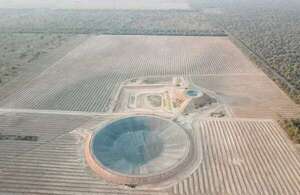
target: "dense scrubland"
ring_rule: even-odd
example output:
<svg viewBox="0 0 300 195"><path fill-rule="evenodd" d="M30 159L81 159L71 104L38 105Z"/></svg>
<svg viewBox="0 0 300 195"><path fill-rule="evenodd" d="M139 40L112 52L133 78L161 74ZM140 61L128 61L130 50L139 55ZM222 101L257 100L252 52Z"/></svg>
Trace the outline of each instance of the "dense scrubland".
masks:
<svg viewBox="0 0 300 195"><path fill-rule="evenodd" d="M296 102L300 102L300 2L291 0L286 1L280 0L249 1L229 0L190 0L190 4L193 10L77 10L28 9L26 10L6 9L0 9L0 33L47 33L78 34L82 33L109 34L134 34L157 35L208 35L212 36L224 35L224 31L231 36L258 65L262 67L271 78L278 82L281 87L288 92ZM3 79L3 70L1 70L1 79ZM16 39L20 41L20 45L23 45L21 39ZM0 43L6 39L1 38ZM13 65L18 67L18 62ZM7 58L1 58L2 62ZM37 35L37 41L40 35Z"/></svg>
<svg viewBox="0 0 300 195"><path fill-rule="evenodd" d="M0 9L0 50L1 54L0 63L0 86L8 82L18 75L27 67L42 56L44 56L53 49L57 48L73 37L74 34L128 34L165 35L195 35L218 36L223 36L224 32L219 28L213 27L203 13L199 11L161 10L144 11L138 10L63 10L38 9Z"/></svg>
<svg viewBox="0 0 300 195"><path fill-rule="evenodd" d="M268 68L267 72L269 76L280 84L290 95L296 102L300 102L300 96L299 92L300 88L300 4L295 1L282 1L278 0L272 1L267 0L263 1L248 1L242 2L235 0L227 0L223 1L216 1L208 5L211 7L222 8L222 12L214 14L209 17L213 23L220 26L223 29L235 39L237 44L241 44L241 46L245 46L254 61L258 64Z"/></svg>
<svg viewBox="0 0 300 195"><path fill-rule="evenodd" d="M297 101L299 102L300 78L300 9L296 10L292 9L288 10L284 10L279 8L275 10L261 8L253 10L245 9L241 14L234 12L232 12L224 17L220 17L220 23L226 24L227 31L231 32L233 36L238 38L243 41L246 45L258 55L265 59L268 66L269 66L286 79L294 88L289 89L292 95L296 96ZM286 87L289 86L285 84Z"/></svg>
<svg viewBox="0 0 300 195"><path fill-rule="evenodd" d="M300 144L300 118L296 119L285 119L280 121L281 126L285 129L290 138L296 143Z"/></svg>
<svg viewBox="0 0 300 195"><path fill-rule="evenodd" d="M214 0L212 1L202 0L203 5L210 8L218 9L222 8L222 12L218 12L218 14L210 13L211 22L223 28L227 33L231 35L235 43L239 45L259 66L263 68L270 78L274 79L298 104L300 101L300 16L300 1L265 0L263 1L254 0L250 1L226 0ZM282 119L278 122L286 131L289 137L296 143L300 143L300 117L291 119Z"/></svg>
<svg viewBox="0 0 300 195"><path fill-rule="evenodd" d="M85 33L108 34L134 34L157 35L224 35L222 30L212 25L205 16L202 11L158 10L145 10L141 11L135 10L56 10L15 10L0 10L0 14L8 16L7 17L0 19L0 32L16 32L23 33L27 32L54 33Z"/></svg>

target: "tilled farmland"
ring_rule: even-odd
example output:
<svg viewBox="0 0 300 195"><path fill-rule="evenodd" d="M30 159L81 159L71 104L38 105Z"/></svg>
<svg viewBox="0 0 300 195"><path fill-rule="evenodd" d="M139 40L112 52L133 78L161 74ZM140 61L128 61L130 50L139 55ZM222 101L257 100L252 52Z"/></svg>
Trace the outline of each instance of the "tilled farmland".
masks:
<svg viewBox="0 0 300 195"><path fill-rule="evenodd" d="M64 56L51 65L42 68L22 84L15 85L13 90L5 91L10 85L0 89L4 93L0 100L0 194L33 194L82 195L86 194L169 195L247 195L252 194L271 195L300 195L300 159L294 144L276 122L277 117L292 118L299 114L300 108L283 92L230 41L228 37L178 36L91 35L87 37L81 37L76 47L70 47ZM174 98L178 105L184 105L194 101L197 107L183 113L172 105ZM146 152L151 155L151 159L142 158L148 166L135 161L149 141L151 143ZM117 112L113 108L121 102L123 107L134 104L138 96L143 98L137 106ZM153 111L150 104L144 105L149 97L160 98ZM100 153L93 148L97 134L101 140ZM101 160L101 151L103 156L110 156L106 163L116 170L110 170ZM159 138L171 141L168 146L164 145L160 147L155 143L166 144L162 141L156 142ZM138 175L149 170L154 171L153 175ZM201 115L201 112L207 112L214 109L213 115ZM120 174L117 170L125 170L133 174ZM124 87L131 90L119 95ZM172 131L175 126L181 137ZM122 156L130 157L131 161L122 159ZM168 152L159 152L166 146ZM108 132L101 136L103 128ZM100 155L99 159L95 161L95 155ZM122 152L116 151L116 144ZM169 170L162 170L163 165ZM153 128L157 133L151 134ZM167 127L162 124L173 124ZM148 121L157 121L155 124Z"/></svg>
<svg viewBox="0 0 300 195"><path fill-rule="evenodd" d="M0 194L47 194L47 193L63 195L68 194L164 194L178 194L182 195L193 194L250 194L260 193L264 195L272 194L295 194L299 193L297 176L299 178L299 159L293 146L286 136L275 122L271 120L227 119L200 119L194 127L193 136L199 157L199 161L193 166L194 171L187 171L178 176L176 180L172 180L167 184L157 185L155 190L148 186L131 188L121 185L110 184L94 174L89 170L84 160L81 146L84 141L76 127L95 119L94 117L81 115L46 113L42 114L24 113L16 113L14 117L10 114L1 114L1 133L6 128L10 134L16 134L20 131L25 134L33 134L38 135L40 142L25 142L20 145L20 141L0 141L1 166L1 173ZM106 117L98 117L96 121L106 120Z"/></svg>
<svg viewBox="0 0 300 195"><path fill-rule="evenodd" d="M145 76L154 76L163 77L173 75L181 75L186 77L193 76L193 80L197 81L198 76L217 76L228 75L228 77L241 78L253 75L263 75L263 73L254 65L225 37L218 38L208 37L174 37L152 36L94 36L70 52L63 58L57 62L14 94L1 101L1 106L9 108L18 108L56 110L87 111L96 112L104 112L109 109L110 101L121 82L128 79ZM294 105L288 99L287 104ZM274 86L275 91L280 89ZM282 94L283 99L286 97Z"/></svg>

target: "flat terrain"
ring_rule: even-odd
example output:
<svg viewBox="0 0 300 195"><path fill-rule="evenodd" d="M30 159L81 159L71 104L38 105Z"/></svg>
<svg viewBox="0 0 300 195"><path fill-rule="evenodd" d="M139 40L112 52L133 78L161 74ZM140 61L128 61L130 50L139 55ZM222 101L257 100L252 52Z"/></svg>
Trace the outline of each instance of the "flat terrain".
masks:
<svg viewBox="0 0 300 195"><path fill-rule="evenodd" d="M136 195L244 195L254 194L269 195L300 195L300 160L295 147L284 132L275 121L278 116L296 117L300 110L299 106L294 103L226 37L166 36L140 36L92 35L94 36L71 37L67 47L57 47L49 58L40 58L35 69L28 70L14 81L7 82L0 90L0 173L0 194L31 194L84 195L113 194ZM138 77L152 77L155 82L170 76L182 76L192 82L193 87L212 91L216 94L216 98L227 107L231 116L220 119L195 117L191 119L188 115L184 120L190 125L184 129L189 136L191 155L187 156L188 164L181 169L174 172L175 176L158 183L138 186L134 188L124 185L111 184L92 171L86 161L84 154L87 135L108 122L129 114L109 112L111 104L121 83L126 80ZM27 135L36 139L25 139ZM58 51L64 56L59 59Z"/></svg>
<svg viewBox="0 0 300 195"><path fill-rule="evenodd" d="M64 9L188 9L190 8L189 4L189 0L112 0L114 1L109 0L105 0L89 1L87 2L82 0L72 1L66 0L62 0L58 3L55 1L47 0L43 1L37 0L27 0L25 4L25 2L21 2L17 0L9 0L11 1L4 0L0 0L0 6L6 8L41 8Z"/></svg>
<svg viewBox="0 0 300 195"><path fill-rule="evenodd" d="M278 87L274 82L269 79L266 75L253 74L251 75L224 75L192 76L194 83L205 88L216 92L220 97L224 103L228 105L232 112L233 117L254 118L276 118L280 117L287 118L294 118L298 114L299 116L300 110L299 105L297 105L282 91Z"/></svg>
<svg viewBox="0 0 300 195"><path fill-rule="evenodd" d="M299 159L293 146L291 146L288 139L276 123L268 120L245 120L241 119L227 120L204 119L199 121L195 129L199 130L199 147L204 148L203 156L203 160L198 168L195 172L172 189L174 194L204 194L215 195L219 194L223 195L230 194L300 194L299 183Z"/></svg>
<svg viewBox="0 0 300 195"><path fill-rule="evenodd" d="M0 86L6 83L11 80L11 78L15 77L19 75L18 73L21 72L29 66L32 66L32 63L38 59L48 54L48 53L64 44L72 37L71 35L57 34L39 34L41 35L33 34L18 34L4 33L0 35L0 51L1 55L0 62Z"/></svg>
<svg viewBox="0 0 300 195"><path fill-rule="evenodd" d="M251 55L256 63L268 68L268 76L277 80L277 81L285 91L289 92L289 94L296 102L300 103L300 49L299 45L300 39L300 5L299 1L290 1L276 0L272 1L266 0L253 0L249 1L227 0L217 1L209 0L201 0L201 2L205 2L216 9L222 10L221 12L215 13L211 12L211 17L207 16L209 18L225 30L227 33L232 35L239 45L242 45L248 47L245 51Z"/></svg>
<svg viewBox="0 0 300 195"><path fill-rule="evenodd" d="M0 14L3 16L0 20L0 32L15 33L48 33L89 34L93 33L98 34L116 34L125 35L129 34L136 35L224 35L224 32L217 26L212 25L204 13L200 11L172 10L44 10L36 9L30 10L0 9Z"/></svg>
<svg viewBox="0 0 300 195"><path fill-rule="evenodd" d="M119 85L122 81L136 77L147 76L163 77L170 75L182 75L191 78L197 86L216 91L224 101L232 110L234 116L238 117L265 118L275 117L279 115L286 116L293 116L299 112L299 106L295 105L282 91L245 57L237 47L226 37L197 37L135 36L110 36L93 36L73 50L19 90L1 101L0 105L5 108L58 110L104 112L108 110L112 99Z"/></svg>
<svg viewBox="0 0 300 195"><path fill-rule="evenodd" d="M192 9L186 10L181 1L168 1L168 6L171 10L154 9L154 7L164 6L161 0L159 4L153 0L146 0L138 1L142 4L147 1L153 5L153 9L121 9L123 2L130 5L130 1L115 0L109 2L114 4L117 9L83 10L70 9L66 10L58 9L0 9L0 32L29 33L35 32L40 33L83 33L130 35L168 35L219 36L229 33L239 47L246 47L245 52L250 56L255 63L264 68L270 78L274 79L289 95L296 102L300 101L299 65L300 57L299 37L300 28L299 21L300 5L298 1L289 1L277 0L273 2L268 0L262 1L254 0L250 2L234 0L189 0L186 2ZM86 4L79 0L68 4L63 3L57 4L50 0L50 7L61 6L67 8L76 8L75 4L79 4L83 9ZM88 2L94 9L98 8L96 4L100 2L105 5L106 0ZM9 7L18 2L16 1L6 1L3 5ZM175 7L171 5L180 4L184 10L171 9ZM33 2L37 5L43 4L47 6L47 1ZM137 1L132 1L138 6ZM31 4L26 2L26 6Z"/></svg>
<svg viewBox="0 0 300 195"><path fill-rule="evenodd" d="M1 88L0 99L6 97L10 93L19 88L20 86L34 78L49 66L62 57L71 49L78 45L81 42L85 40L86 36L84 35L58 34L52 34L20 33L0 33L0 87Z"/></svg>
<svg viewBox="0 0 300 195"><path fill-rule="evenodd" d="M73 194L87 194L92 195L100 194L155 195L171 194L186 195L196 194L207 195L241 195L255 194L268 195L288 195L300 193L299 184L300 167L299 158L296 154L296 150L283 132L273 120L219 119L209 119L199 120L194 125L194 131L191 132L202 160L198 162L193 171L187 172L173 181L166 181L169 185L165 186L164 182L151 187L143 186L135 188L130 188L123 185L112 185L95 175L88 169L83 156L83 138L84 124L91 123L98 123L108 118L104 116L92 116L68 114L34 113L20 113L8 112L0 114L0 131L4 133L24 135L38 135L38 142L5 140L0 140L0 156L6 158L0 158L0 168L1 172L0 183L0 194L45 194L49 193L62 195Z"/></svg>
<svg viewBox="0 0 300 195"><path fill-rule="evenodd" d="M0 194L16 194L20 193L35 194L51 193L52 194L105 194L109 193L122 194L156 194L150 190L145 192L128 190L123 186L108 185L105 181L99 179L89 173L84 164L83 153L80 148L83 141L79 135L71 133L72 130L85 123L93 117L82 116L42 114L22 113L16 114L12 113L10 114L0 114L0 127L1 133L24 135L37 135L40 139L36 142L25 141L21 142L8 140L1 140L0 145L0 168L1 172L0 183Z"/></svg>
<svg viewBox="0 0 300 195"><path fill-rule="evenodd" d="M274 79L295 101L299 100L300 75L299 16L299 1L267 0L262 1L218 0L45 0L0 0L0 195L104 195L300 195L300 147L294 144L277 122L278 118L300 118L300 105L294 103L270 78ZM166 137L175 142L172 146L182 142L189 143L187 157L181 158L184 162L167 177L155 175L159 182L134 186L125 179L122 185L109 182L99 169L99 163L91 164L87 155L91 152L89 142L95 132L108 123L137 113L142 114L150 113L154 116L172 120L183 128L186 139L167 133ZM200 90L210 99L208 105L189 113L169 113L150 109L142 112L112 109L120 102L127 106L130 98L119 100L117 95L124 83L135 83L132 79L138 77L146 83L158 84L158 90L163 90L159 84L175 78L173 85L182 88L183 92ZM170 163L179 153L166 153L164 163ZM222 108L208 115L212 100ZM167 98L155 99L159 96L151 96L159 106ZM182 86L176 82L178 77L190 84ZM126 96L136 98L136 94L129 90ZM131 122L127 127L134 128ZM140 150L142 145L135 144ZM22 9L27 7L40 9ZM191 103L192 107L200 106ZM153 171L159 167L153 166Z"/></svg>

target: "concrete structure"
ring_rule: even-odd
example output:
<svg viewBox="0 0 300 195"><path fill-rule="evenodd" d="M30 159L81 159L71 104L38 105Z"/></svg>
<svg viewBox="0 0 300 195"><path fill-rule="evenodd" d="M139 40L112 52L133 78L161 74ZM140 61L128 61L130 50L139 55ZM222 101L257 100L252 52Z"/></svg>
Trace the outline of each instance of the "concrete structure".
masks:
<svg viewBox="0 0 300 195"><path fill-rule="evenodd" d="M84 144L90 128L98 125L100 121L109 121L116 116L87 116L74 113L64 114L44 113L34 114L27 109L27 113L2 112L0 116L0 129L3 134L15 134L38 135L38 141L0 141L1 163L0 194L49 194L106 194L178 194L182 195L193 194L207 195L226 194L240 195L259 194L268 195L272 194L281 195L300 194L299 184L300 168L299 158L294 147L280 127L273 120L233 119L198 119L193 122L193 129L188 130L193 140L195 158L191 158L188 166L178 171L176 176L153 184L141 185L131 188L124 185L118 185L108 182L99 175L92 171L84 159Z"/></svg>
<svg viewBox="0 0 300 195"><path fill-rule="evenodd" d="M173 176L187 163L191 145L189 137L183 129L172 121L152 116L133 116L119 119L118 119L104 126L99 130L94 131L92 136L87 136L85 152L87 162L94 171L105 179L114 183L123 184L139 185L149 183L158 183Z"/></svg>

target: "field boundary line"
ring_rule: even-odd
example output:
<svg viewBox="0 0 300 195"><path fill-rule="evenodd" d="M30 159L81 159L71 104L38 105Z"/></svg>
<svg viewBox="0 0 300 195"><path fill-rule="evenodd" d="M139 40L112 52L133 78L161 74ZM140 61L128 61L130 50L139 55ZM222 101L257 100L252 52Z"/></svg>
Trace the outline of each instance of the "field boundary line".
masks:
<svg viewBox="0 0 300 195"><path fill-rule="evenodd" d="M141 113L134 113L118 112L114 113L96 112L88 112L74 111L54 110L48 110L28 109L16 109L4 108L0 108L0 114L11 113L20 113L39 114L49 114L68 115L88 116L122 116L135 115L135 114L139 115ZM263 121L276 122L274 119L270 118L238 118L240 117L234 118L231 117L225 118L203 117L199 117L196 119L200 120L217 121Z"/></svg>

